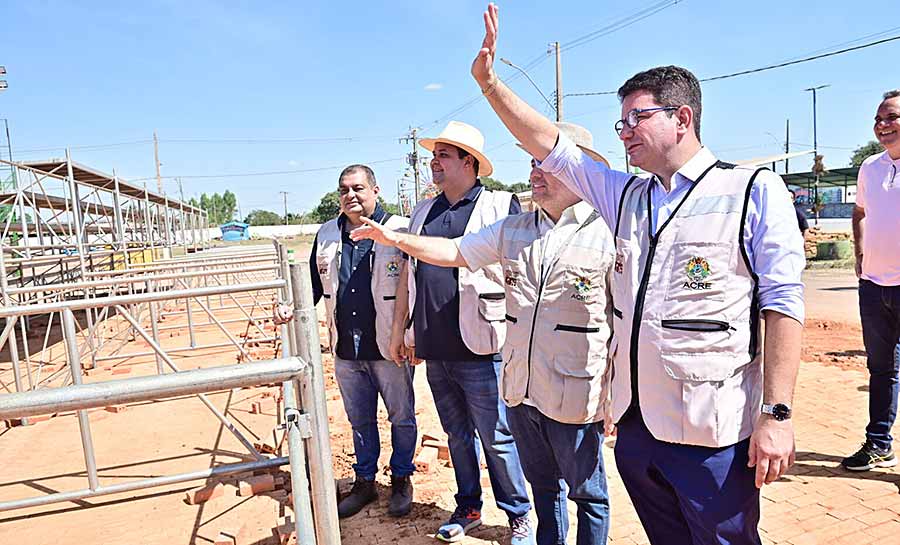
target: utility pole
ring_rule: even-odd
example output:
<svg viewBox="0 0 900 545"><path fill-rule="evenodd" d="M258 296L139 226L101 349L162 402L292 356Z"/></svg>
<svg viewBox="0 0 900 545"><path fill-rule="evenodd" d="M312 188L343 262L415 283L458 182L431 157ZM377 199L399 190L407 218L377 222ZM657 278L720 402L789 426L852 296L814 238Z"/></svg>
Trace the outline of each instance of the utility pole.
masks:
<svg viewBox="0 0 900 545"><path fill-rule="evenodd" d="M786 155L790 153L789 141L790 139L790 124L789 119L786 119L786 124L785 147L785 151L784 149ZM789 158L785 156L785 174L789 174Z"/></svg>
<svg viewBox="0 0 900 545"><path fill-rule="evenodd" d="M157 186L158 192L161 196L163 194L163 190L161 178L160 167L161 165L159 160L158 143L158 138L155 130L153 134L154 146L154 153L156 169Z"/></svg>
<svg viewBox="0 0 900 545"><path fill-rule="evenodd" d="M829 87L831 84L827 84L805 89L805 91L811 91L812 93L814 142L814 165L819 164L819 156L817 146L817 91ZM818 197L819 173L817 169L815 173L814 200L813 200L815 207L815 223L818 224Z"/></svg>
<svg viewBox="0 0 900 545"><path fill-rule="evenodd" d="M287 196L289 192L283 191L278 192L283 196L284 208L284 224L288 226L288 211Z"/></svg>
<svg viewBox="0 0 900 545"><path fill-rule="evenodd" d="M412 151L407 157L407 162L413 168L415 187L414 205L418 204L418 202L420 191L420 180L419 165L417 149L418 138L417 135L419 129L411 127L409 134L405 137L399 139L400 143L412 143Z"/></svg>
<svg viewBox="0 0 900 545"><path fill-rule="evenodd" d="M562 84L561 53L560 44L558 41L551 44L555 48L556 64L556 121L559 122L563 120L563 103Z"/></svg>

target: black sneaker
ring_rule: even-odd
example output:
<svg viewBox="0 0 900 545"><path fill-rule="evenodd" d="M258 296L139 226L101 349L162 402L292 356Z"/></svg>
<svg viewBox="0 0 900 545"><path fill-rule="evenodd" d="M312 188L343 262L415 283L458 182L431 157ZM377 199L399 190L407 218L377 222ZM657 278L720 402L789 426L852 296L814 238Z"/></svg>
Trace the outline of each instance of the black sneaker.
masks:
<svg viewBox="0 0 900 545"><path fill-rule="evenodd" d="M397 477L391 476L391 482L392 490L388 512L392 516L399 517L407 515L411 509L413 493L413 489L410 476Z"/></svg>
<svg viewBox="0 0 900 545"><path fill-rule="evenodd" d="M338 506L338 512L339 518L345 518L355 515L367 505L377 499L377 493L374 481L368 481L358 478L356 479L348 495L341 500Z"/></svg>
<svg viewBox="0 0 900 545"><path fill-rule="evenodd" d="M891 448L881 449L875 446L871 441L867 440L857 452L850 456L843 459L841 465L846 469L853 471L864 471L876 468L885 468L897 466L897 460Z"/></svg>

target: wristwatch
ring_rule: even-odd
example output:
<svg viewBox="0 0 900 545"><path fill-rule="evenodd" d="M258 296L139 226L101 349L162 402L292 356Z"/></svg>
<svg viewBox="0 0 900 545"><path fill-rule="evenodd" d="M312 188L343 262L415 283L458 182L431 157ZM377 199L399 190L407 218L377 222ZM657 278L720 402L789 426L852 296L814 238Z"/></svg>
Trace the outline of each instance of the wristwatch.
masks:
<svg viewBox="0 0 900 545"><path fill-rule="evenodd" d="M776 421L782 421L790 419L792 414L791 408L787 405L782 403L772 404L763 404L761 407L761 413L772 415Z"/></svg>

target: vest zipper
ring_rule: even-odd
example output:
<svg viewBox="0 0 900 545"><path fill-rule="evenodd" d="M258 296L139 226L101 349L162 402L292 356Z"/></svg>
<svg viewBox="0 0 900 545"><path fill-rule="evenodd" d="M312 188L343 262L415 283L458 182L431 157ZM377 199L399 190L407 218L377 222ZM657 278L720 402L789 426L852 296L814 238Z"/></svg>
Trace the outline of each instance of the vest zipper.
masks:
<svg viewBox="0 0 900 545"><path fill-rule="evenodd" d="M714 331L727 331L736 329L727 322L718 320L696 319L665 319L661 321L662 327L675 330L703 332Z"/></svg>
<svg viewBox="0 0 900 545"><path fill-rule="evenodd" d="M648 287L652 264L658 241L658 234L650 237L645 269L641 281L636 297L631 334L630 345L631 388L632 398L628 410L639 407L638 372L638 346L640 330L640 325L642 320L644 303L646 292Z"/></svg>
<svg viewBox="0 0 900 545"><path fill-rule="evenodd" d="M544 266L543 260L542 258L540 280L531 323L527 360L528 378L527 377L525 399L529 399L532 365L532 357L534 337L535 328L537 316L539 309L545 283Z"/></svg>

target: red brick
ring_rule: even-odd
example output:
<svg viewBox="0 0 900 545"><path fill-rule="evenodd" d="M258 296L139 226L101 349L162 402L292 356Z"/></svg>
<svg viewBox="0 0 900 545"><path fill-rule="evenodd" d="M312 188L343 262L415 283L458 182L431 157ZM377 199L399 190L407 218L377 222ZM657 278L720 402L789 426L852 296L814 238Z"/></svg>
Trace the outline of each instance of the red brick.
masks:
<svg viewBox="0 0 900 545"><path fill-rule="evenodd" d="M129 367L124 367L120 368L117 368L112 371L113 376L114 375L119 375L130 374L133 370Z"/></svg>
<svg viewBox="0 0 900 545"><path fill-rule="evenodd" d="M185 503L192 505L203 503L211 499L224 495L225 485L221 483L212 483L203 487L191 490L186 492Z"/></svg>
<svg viewBox="0 0 900 545"><path fill-rule="evenodd" d="M113 405L109 406L106 406L105 409L107 412L114 413L119 413L123 412L127 410L127 406L123 405Z"/></svg>
<svg viewBox="0 0 900 545"><path fill-rule="evenodd" d="M450 458L449 448L447 443L443 441L439 441L431 439L423 440L422 447L433 447L438 449L438 459L443 460L449 460Z"/></svg>
<svg viewBox="0 0 900 545"><path fill-rule="evenodd" d="M415 460L416 471L423 473L430 473L436 469L438 462L438 449L433 447L423 447L420 451Z"/></svg>
<svg viewBox="0 0 900 545"><path fill-rule="evenodd" d="M251 477L240 481L237 494L239 496L249 496L274 490L275 486L275 482L274 477L270 474Z"/></svg>

